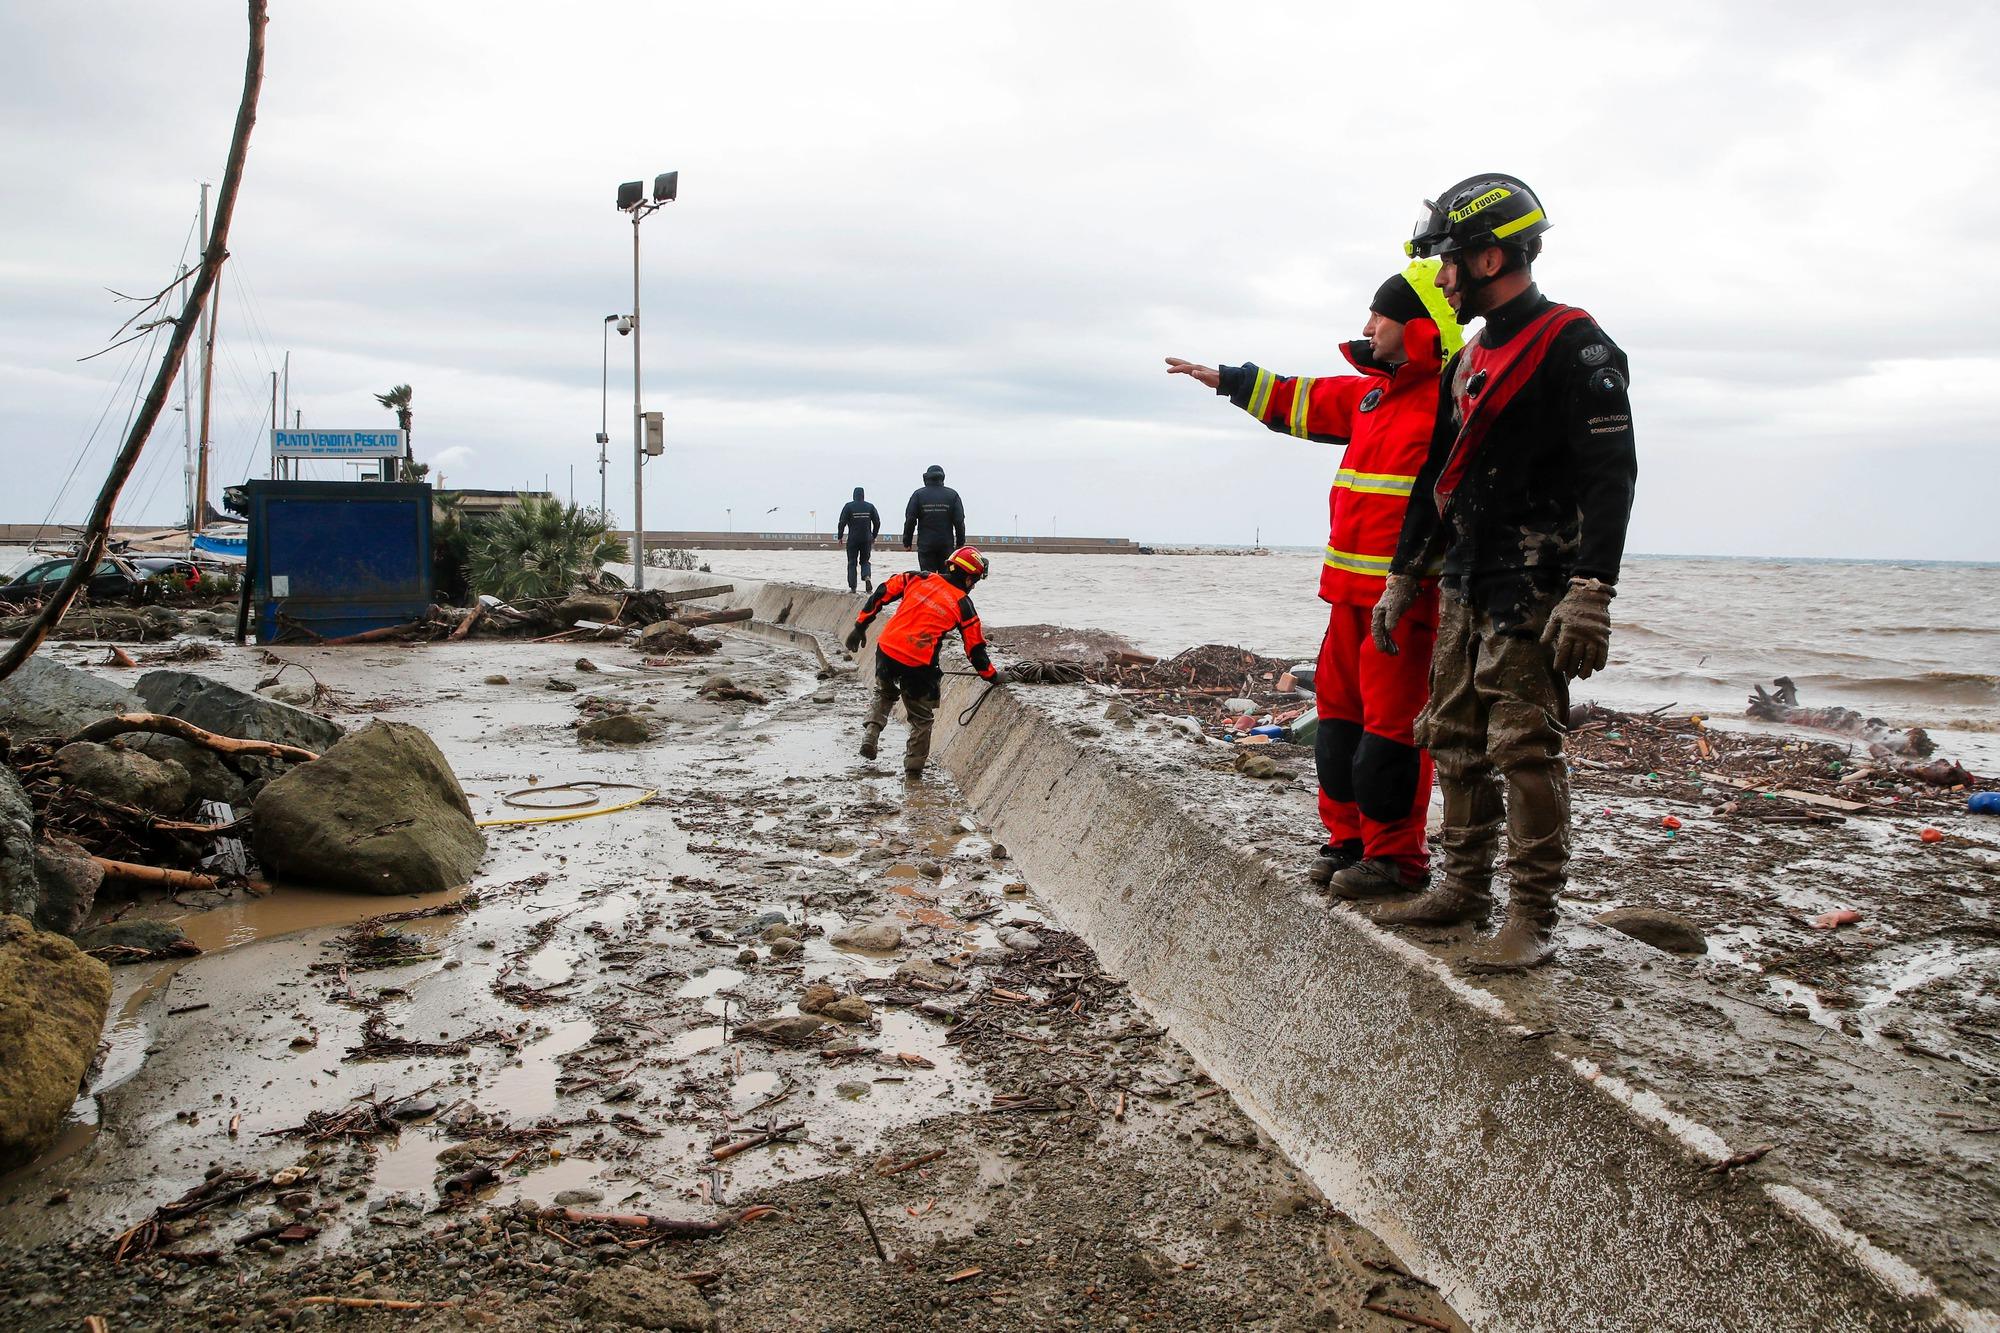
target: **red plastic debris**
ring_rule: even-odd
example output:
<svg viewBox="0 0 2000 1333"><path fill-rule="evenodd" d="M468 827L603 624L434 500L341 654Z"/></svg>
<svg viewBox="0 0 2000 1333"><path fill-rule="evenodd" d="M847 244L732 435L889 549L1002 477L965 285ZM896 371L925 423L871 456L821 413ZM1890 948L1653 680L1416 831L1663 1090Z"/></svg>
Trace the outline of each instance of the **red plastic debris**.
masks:
<svg viewBox="0 0 2000 1333"><path fill-rule="evenodd" d="M1661 820L1662 827L1671 830L1679 830L1683 826L1681 821L1678 817L1671 815L1666 815Z"/></svg>
<svg viewBox="0 0 2000 1333"><path fill-rule="evenodd" d="M1863 918L1861 913L1853 909L1839 909L1821 915L1812 922L1813 928L1831 930L1842 926L1860 922Z"/></svg>
<svg viewBox="0 0 2000 1333"><path fill-rule="evenodd" d="M1941 831L1933 827L1924 827L1919 835L1921 841L1928 844L1941 842L1944 836Z"/></svg>

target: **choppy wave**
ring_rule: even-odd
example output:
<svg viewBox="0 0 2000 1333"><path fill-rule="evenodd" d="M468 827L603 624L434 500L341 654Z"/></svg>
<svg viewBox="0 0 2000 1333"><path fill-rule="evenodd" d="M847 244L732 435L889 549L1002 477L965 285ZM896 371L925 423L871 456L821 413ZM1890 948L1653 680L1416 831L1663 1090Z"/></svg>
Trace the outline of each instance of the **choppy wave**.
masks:
<svg viewBox="0 0 2000 1333"><path fill-rule="evenodd" d="M2000 705L2000 676L1970 672L1931 671L1901 676L1869 676L1817 675L1798 679L1803 703L1810 705L1811 700L1804 697L1809 687L1862 695L1872 699L1892 700L1906 707L1915 702L1928 702L1943 705Z"/></svg>

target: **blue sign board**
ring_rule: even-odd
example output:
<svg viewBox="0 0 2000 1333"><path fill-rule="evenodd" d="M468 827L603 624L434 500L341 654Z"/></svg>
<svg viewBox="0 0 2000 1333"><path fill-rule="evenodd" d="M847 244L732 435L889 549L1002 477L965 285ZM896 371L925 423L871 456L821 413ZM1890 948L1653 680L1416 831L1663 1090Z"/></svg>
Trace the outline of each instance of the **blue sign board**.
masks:
<svg viewBox="0 0 2000 1333"><path fill-rule="evenodd" d="M273 453L275 457L332 460L352 460L403 457L406 451L405 433L398 429L322 430L280 429L274 432Z"/></svg>

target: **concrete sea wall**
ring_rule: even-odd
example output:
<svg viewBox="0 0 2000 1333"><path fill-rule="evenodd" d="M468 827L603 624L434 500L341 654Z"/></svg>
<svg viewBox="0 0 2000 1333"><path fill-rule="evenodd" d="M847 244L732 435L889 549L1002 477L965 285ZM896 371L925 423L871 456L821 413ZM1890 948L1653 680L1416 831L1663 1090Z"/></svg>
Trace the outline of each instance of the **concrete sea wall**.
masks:
<svg viewBox="0 0 2000 1333"><path fill-rule="evenodd" d="M1538 1039L1497 995L1463 981L1417 945L1299 891L1299 864L1277 865L1244 842L1227 812L1205 807L1147 748L1090 735L1105 701L1075 690L1021 689L990 698L966 727L952 722L984 687L974 680L948 679L935 754L1056 911L1340 1206L1381 1235L1478 1328L1499 1330L2000 1329L1993 1312L1947 1297L1927 1274L1853 1229L1838 1200L1712 1168L1735 1147L1697 1119ZM729 601L752 607L758 621L816 633L832 657L860 602L840 592L739 581Z"/></svg>

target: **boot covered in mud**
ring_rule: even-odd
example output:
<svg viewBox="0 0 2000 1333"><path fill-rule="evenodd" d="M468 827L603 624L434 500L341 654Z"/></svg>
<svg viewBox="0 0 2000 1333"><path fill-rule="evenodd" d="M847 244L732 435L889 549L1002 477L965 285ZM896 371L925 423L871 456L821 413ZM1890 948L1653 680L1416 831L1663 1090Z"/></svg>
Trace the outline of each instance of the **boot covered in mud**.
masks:
<svg viewBox="0 0 2000 1333"><path fill-rule="evenodd" d="M1468 777L1449 776L1441 766L1438 774L1444 809L1438 837L1441 877L1437 885L1416 899L1383 907L1372 918L1379 923L1401 925L1452 925L1489 919L1493 905L1491 883L1505 811L1498 778L1490 769L1478 770Z"/></svg>
<svg viewBox="0 0 2000 1333"><path fill-rule="evenodd" d="M1379 924L1448 926L1472 922L1484 922L1490 918L1493 905L1489 883L1471 883L1448 877L1414 899L1383 906L1373 913L1372 919Z"/></svg>
<svg viewBox="0 0 2000 1333"><path fill-rule="evenodd" d="M1328 842L1321 847L1307 873L1308 882L1323 887L1336 875L1359 862L1363 855L1363 846L1359 838L1340 842Z"/></svg>
<svg viewBox="0 0 2000 1333"><path fill-rule="evenodd" d="M881 726L872 721L864 726L859 752L864 759L873 760L877 758Z"/></svg>
<svg viewBox="0 0 2000 1333"><path fill-rule="evenodd" d="M1463 959L1463 970L1472 973L1490 973L1531 969L1549 961L1555 956L1554 929L1557 917L1554 903L1527 905L1511 898L1507 917L1500 929L1483 941Z"/></svg>
<svg viewBox="0 0 2000 1333"><path fill-rule="evenodd" d="M1470 972L1514 971L1539 966L1553 958L1558 899L1566 881L1569 852L1569 792L1567 778L1559 762L1522 765L1507 773L1508 907L1505 925L1466 957L1463 967Z"/></svg>
<svg viewBox="0 0 2000 1333"><path fill-rule="evenodd" d="M1403 864L1386 858L1364 858L1331 877L1327 888L1333 896L1349 900L1391 897L1422 890L1430 884L1428 871L1412 870Z"/></svg>

